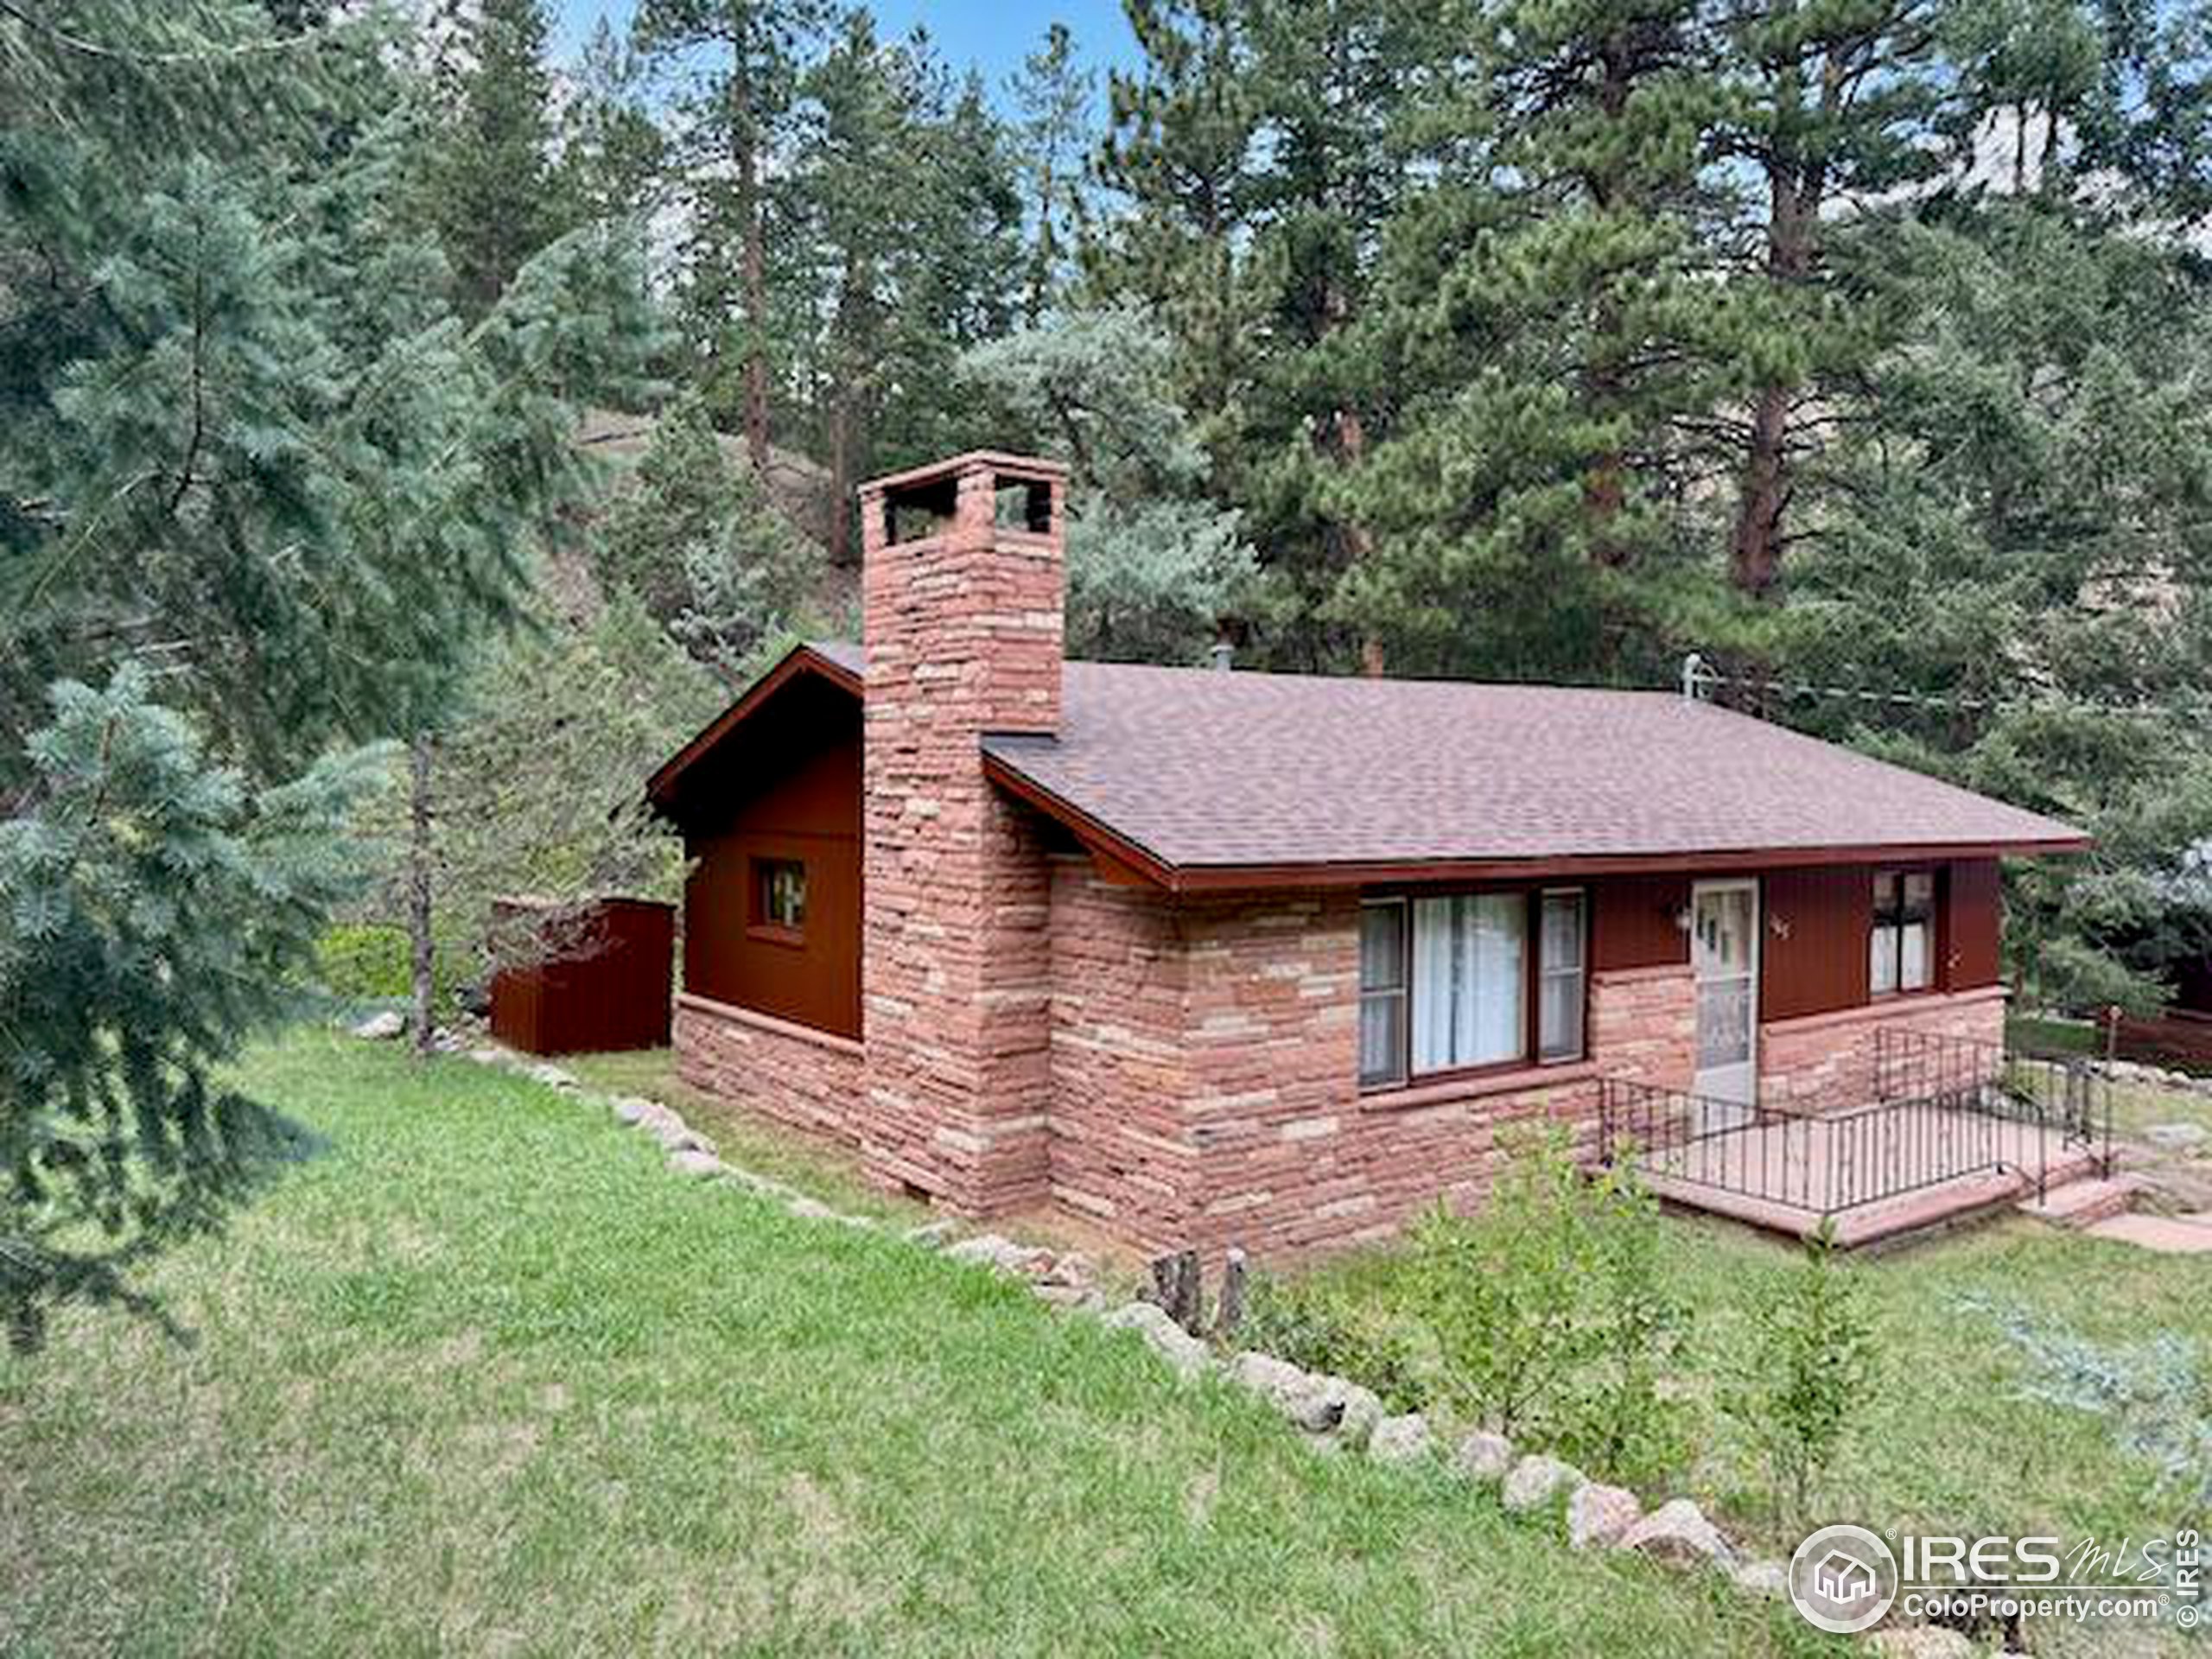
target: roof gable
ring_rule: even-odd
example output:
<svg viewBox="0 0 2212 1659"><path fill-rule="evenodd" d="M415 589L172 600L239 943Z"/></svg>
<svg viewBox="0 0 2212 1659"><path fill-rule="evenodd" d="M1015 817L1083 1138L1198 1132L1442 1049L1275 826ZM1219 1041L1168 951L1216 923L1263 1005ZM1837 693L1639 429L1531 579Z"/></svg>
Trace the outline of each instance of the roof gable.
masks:
<svg viewBox="0 0 2212 1659"><path fill-rule="evenodd" d="M824 682L857 699L863 696L862 658L860 646L843 641L810 641L795 645L745 690L732 704L655 771L645 785L648 801L660 812L673 813L684 777L734 737L739 728L796 681L804 678Z"/></svg>

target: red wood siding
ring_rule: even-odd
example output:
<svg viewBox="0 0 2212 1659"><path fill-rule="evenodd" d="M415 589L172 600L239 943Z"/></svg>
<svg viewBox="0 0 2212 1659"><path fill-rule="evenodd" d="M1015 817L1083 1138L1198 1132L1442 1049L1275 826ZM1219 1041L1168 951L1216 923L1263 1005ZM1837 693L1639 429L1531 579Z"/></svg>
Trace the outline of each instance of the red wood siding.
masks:
<svg viewBox="0 0 2212 1659"><path fill-rule="evenodd" d="M1690 943L1679 918L1688 901L1689 882L1684 876L1656 875L1606 879L1591 882L1592 968L1601 973L1687 963Z"/></svg>
<svg viewBox="0 0 2212 1659"><path fill-rule="evenodd" d="M495 973L491 989L491 1027L495 1038L512 1047L539 1055L664 1047L670 1041L674 918L671 906L643 900L610 898L594 904L573 934L563 925L563 950L545 960ZM501 906L504 923L526 916L532 906Z"/></svg>
<svg viewBox="0 0 2212 1659"><path fill-rule="evenodd" d="M797 681L746 724L740 741L724 746L686 778L683 816L687 852L696 862L685 890L684 988L700 995L849 1038L860 1037L861 846L861 709L849 694L815 681ZM806 921L797 939L754 925L756 860L798 860L806 869Z"/></svg>
<svg viewBox="0 0 2212 1659"><path fill-rule="evenodd" d="M1872 921L1872 873L1867 867L1816 867L1770 871L1762 881L1761 1020L1771 1021L1863 1006L1869 1001L1868 942Z"/></svg>
<svg viewBox="0 0 2212 1659"><path fill-rule="evenodd" d="M1961 990L1996 984L2000 980L2002 907L1999 866L1995 859L1952 861L1943 877L1944 892L1939 895L1939 912L1942 918L1939 961L1944 964L1946 988Z"/></svg>

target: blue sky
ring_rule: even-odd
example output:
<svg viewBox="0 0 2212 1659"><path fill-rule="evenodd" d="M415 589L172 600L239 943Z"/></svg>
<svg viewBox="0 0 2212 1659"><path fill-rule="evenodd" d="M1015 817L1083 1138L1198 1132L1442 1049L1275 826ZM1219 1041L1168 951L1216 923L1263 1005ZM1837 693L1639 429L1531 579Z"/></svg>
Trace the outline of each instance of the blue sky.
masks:
<svg viewBox="0 0 2212 1659"><path fill-rule="evenodd" d="M1049 23L1056 19L1068 24L1085 60L1099 69L1102 91L1104 67L1133 66L1138 53L1118 0L1052 0L1047 4L950 3L946 0L876 0L869 5L885 37L901 36L919 23L934 37L948 61L957 66L976 63L995 91L1042 38ZM585 39L601 16L626 26L635 0L551 0L557 23L556 51L564 57Z"/></svg>

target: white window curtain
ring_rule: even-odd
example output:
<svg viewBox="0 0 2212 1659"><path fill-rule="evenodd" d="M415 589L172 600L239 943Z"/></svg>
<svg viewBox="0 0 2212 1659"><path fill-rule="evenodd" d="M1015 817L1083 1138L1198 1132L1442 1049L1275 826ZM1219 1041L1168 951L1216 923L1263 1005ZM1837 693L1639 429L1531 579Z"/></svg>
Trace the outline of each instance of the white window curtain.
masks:
<svg viewBox="0 0 2212 1659"><path fill-rule="evenodd" d="M1433 1071L1510 1061L1524 1056L1524 961L1527 903L1520 894L1498 894L1419 899L1414 907L1412 1063L1415 1071Z"/></svg>

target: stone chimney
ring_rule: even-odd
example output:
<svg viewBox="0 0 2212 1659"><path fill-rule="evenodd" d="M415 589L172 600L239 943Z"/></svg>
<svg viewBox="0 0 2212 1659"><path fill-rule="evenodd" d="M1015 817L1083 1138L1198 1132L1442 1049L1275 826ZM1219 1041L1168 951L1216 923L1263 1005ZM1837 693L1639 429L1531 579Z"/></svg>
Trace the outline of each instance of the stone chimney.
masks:
<svg viewBox="0 0 2212 1659"><path fill-rule="evenodd" d="M867 1079L862 1151L872 1175L882 1182L975 1215L1040 1203L1048 1197L1050 966L1048 865L1027 810L1003 798L982 775L981 741L985 734L1054 734L1059 728L1064 644L1064 468L1042 460L978 452L871 482L861 490L865 696L862 995Z"/></svg>

